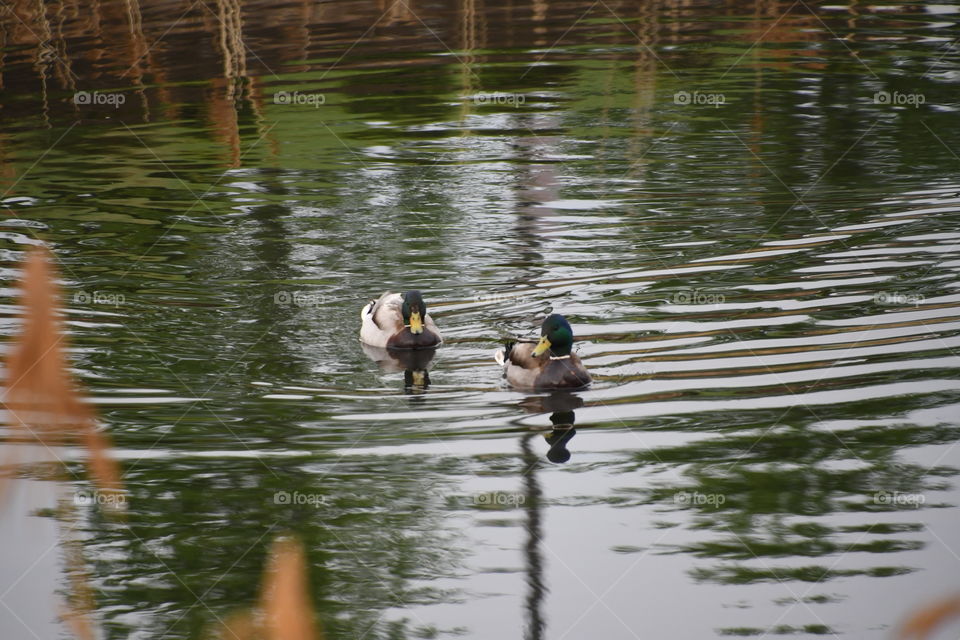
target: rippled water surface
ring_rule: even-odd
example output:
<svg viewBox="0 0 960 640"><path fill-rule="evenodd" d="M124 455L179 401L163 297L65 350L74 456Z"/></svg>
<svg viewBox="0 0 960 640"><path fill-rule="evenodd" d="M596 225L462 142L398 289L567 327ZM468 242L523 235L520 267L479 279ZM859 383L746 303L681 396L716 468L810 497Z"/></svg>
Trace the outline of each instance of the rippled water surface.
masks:
<svg viewBox="0 0 960 640"><path fill-rule="evenodd" d="M54 248L65 283L74 363L114 440L130 494L127 519L113 522L85 504L76 525L105 638L199 638L257 595L268 542L292 531L306 543L314 601L329 638L699 638L766 635L888 638L908 612L960 588L957 467L960 430L960 92L957 4L680 3L532 2L152 3L11 3L0 16L0 229L4 334L16 334L16 267L26 248L42 241ZM400 364L373 360L357 343L360 307L385 289L420 288L447 340L429 364L429 386L409 385ZM550 311L567 315L595 384L577 393L525 393L506 388L491 355L505 336L531 334ZM59 637L55 600L32 575L59 571L39 511L19 530L6 526L0 628L4 638Z"/></svg>

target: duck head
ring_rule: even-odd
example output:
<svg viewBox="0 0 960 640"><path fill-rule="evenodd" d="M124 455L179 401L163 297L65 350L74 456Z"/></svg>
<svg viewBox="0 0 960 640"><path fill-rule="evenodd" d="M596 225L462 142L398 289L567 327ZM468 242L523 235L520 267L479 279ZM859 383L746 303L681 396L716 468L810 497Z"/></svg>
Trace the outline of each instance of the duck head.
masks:
<svg viewBox="0 0 960 640"><path fill-rule="evenodd" d="M552 314L543 321L541 328L541 339L531 354L536 358L549 350L550 357L562 357L570 354L573 342L573 334L571 326L561 314Z"/></svg>
<svg viewBox="0 0 960 640"><path fill-rule="evenodd" d="M416 335L423 333L424 327L424 319L427 312L426 305L419 290L413 290L403 293L402 313L404 325L409 327L411 333Z"/></svg>

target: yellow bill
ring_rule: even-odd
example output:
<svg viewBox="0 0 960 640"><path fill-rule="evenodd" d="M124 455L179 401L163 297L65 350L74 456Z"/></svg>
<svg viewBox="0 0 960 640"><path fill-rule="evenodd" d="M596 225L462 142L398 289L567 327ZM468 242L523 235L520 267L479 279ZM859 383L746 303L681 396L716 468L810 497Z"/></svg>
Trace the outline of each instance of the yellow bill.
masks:
<svg viewBox="0 0 960 640"><path fill-rule="evenodd" d="M550 349L551 343L546 336L542 336L531 354L535 357L539 356Z"/></svg>
<svg viewBox="0 0 960 640"><path fill-rule="evenodd" d="M419 334L423 332L424 326L422 318L420 312L415 311L410 313L410 329L411 333L415 334Z"/></svg>

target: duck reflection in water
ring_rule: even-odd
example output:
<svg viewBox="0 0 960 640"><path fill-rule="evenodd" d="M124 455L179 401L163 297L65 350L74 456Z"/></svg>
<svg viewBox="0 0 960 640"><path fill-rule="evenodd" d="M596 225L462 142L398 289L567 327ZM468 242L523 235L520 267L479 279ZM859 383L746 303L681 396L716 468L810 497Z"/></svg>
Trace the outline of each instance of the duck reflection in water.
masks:
<svg viewBox="0 0 960 640"><path fill-rule="evenodd" d="M404 390L409 393L417 393L425 391L430 383L428 368L436 353L436 349L401 350L376 347L360 342L361 346L367 357L378 364L384 373L404 372Z"/></svg>
<svg viewBox="0 0 960 640"><path fill-rule="evenodd" d="M577 395L568 391L556 391L546 396L529 396L520 403L525 410L532 413L542 413L551 412L550 419L553 426L551 431L544 436L549 447L546 456L549 461L555 463L563 463L568 461L572 455L566 446L576 433L574 426L575 420L575 409L583 406L583 399Z"/></svg>

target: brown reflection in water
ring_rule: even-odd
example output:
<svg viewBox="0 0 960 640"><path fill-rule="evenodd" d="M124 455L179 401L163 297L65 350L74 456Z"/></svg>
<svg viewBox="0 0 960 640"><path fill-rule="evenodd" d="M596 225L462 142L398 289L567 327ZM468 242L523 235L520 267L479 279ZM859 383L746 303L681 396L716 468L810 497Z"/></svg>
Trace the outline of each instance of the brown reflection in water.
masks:
<svg viewBox="0 0 960 640"><path fill-rule="evenodd" d="M222 76L213 80L214 88L209 112L210 124L218 137L229 150L229 160L227 164L232 168L240 166L240 137L237 108L236 104L242 89L241 81L247 77L246 48L243 39L243 22L239 0L217 0L217 10L216 21L213 26L218 32L217 42L221 52L223 67Z"/></svg>
<svg viewBox="0 0 960 640"><path fill-rule="evenodd" d="M433 4L402 0L349 0L331 5L306 2L278 5L265 1L217 0L214 6L174 1L151 3L146 19L137 0L119 0L91 3L77 0L45 6L30 0L15 0L0 17L5 47L33 47L33 61L57 68L52 74L63 87L71 88L69 76L155 77L161 67L177 67L186 62L193 78L207 78L222 70L224 49L230 50L227 68L245 65L251 56L258 75L297 68L282 65L324 55L337 59L351 47L396 52L398 48L435 51L462 45L465 51L488 46L496 48L563 47L597 37L598 20L611 42L641 42L738 41L748 43L819 41L829 36L814 8L799 7L784 0L728 0L712 14L726 16L728 20L701 22L702 11L685 0L599 5L586 0L554 4L538 0L523 5L505 0L460 0L456 3ZM827 15L851 31L838 36L852 40L859 27L855 17ZM897 15L924 12L920 5L878 15L893 23ZM197 32L207 32L220 55L204 49ZM86 73L89 64L96 63L97 74ZM339 60L337 66L350 67L350 60ZM236 45L244 42L249 45L244 54ZM561 50L553 53L579 57ZM809 49L796 52L811 57ZM416 35L415 46L407 38ZM70 62L74 56L83 64Z"/></svg>
<svg viewBox="0 0 960 640"><path fill-rule="evenodd" d="M822 66L822 52L814 46L832 38L834 27L845 42L868 39L858 32L882 24L903 25L902 15L923 11L922 5L881 12L866 7L858 10L871 18L866 27L862 19L780 0L727 0L710 13L721 18L703 21L703 8L682 0L601 5L584 0L557 4L536 0L520 4L503 0L467 0L436 4L399 0L347 0L336 4L300 2L277 5L264 1L217 0L213 4L163 1L144 7L136 0L111 0L96 3L74 0L45 5L31 0L13 0L0 11L0 83L5 125L31 130L83 120L84 124L108 120L110 125L197 117L192 105L201 104L211 138L226 147L224 166L237 167L241 158L242 131L240 113L247 108L256 115L258 137L268 129L261 124L266 94L257 85L280 80L276 74L318 70L330 82L329 71L407 66L450 67L452 50L459 59L463 94L504 88L481 86L479 64L492 55L475 51L497 51L497 62L552 62L550 86L563 86L564 79L579 74L583 53L569 48L590 43L590 59L623 59L622 46L636 42L634 130L639 134L631 143L632 172L649 147L651 113L658 76L702 61L662 50L662 46L709 41L718 47L729 42L750 46L737 64L777 68ZM119 108L91 109L73 103L76 91L121 92L127 100ZM338 79L347 95L368 80L350 76ZM470 100L462 100L463 117L469 114ZM763 121L758 118L753 127L762 131Z"/></svg>

